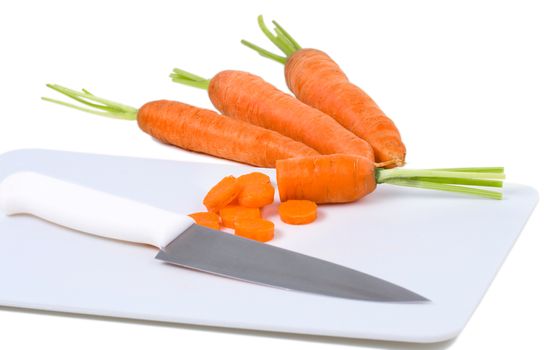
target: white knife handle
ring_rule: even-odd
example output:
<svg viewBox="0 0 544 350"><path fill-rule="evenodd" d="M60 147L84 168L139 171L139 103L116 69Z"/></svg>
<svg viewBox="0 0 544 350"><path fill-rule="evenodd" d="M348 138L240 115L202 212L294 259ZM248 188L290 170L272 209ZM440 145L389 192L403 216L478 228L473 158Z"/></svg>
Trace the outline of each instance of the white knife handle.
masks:
<svg viewBox="0 0 544 350"><path fill-rule="evenodd" d="M178 214L103 192L32 172L19 172L8 176L0 185L0 209L9 215L22 213L31 214L51 222L76 230L95 235L119 240L152 245L162 249L194 222L190 217Z"/></svg>

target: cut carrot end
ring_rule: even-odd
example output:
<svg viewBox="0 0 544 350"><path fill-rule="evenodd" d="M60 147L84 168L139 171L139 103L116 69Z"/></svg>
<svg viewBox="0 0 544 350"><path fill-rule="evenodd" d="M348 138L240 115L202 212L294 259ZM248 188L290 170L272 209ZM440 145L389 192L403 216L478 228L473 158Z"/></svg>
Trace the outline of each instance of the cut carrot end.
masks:
<svg viewBox="0 0 544 350"><path fill-rule="evenodd" d="M227 176L218 183L208 192L203 201L203 203L208 210L208 211L217 213L221 209L225 207L233 201L237 196L240 190L236 178L232 176Z"/></svg>
<svg viewBox="0 0 544 350"><path fill-rule="evenodd" d="M262 219L258 219L239 219L235 221L235 233L236 235L261 242L268 242L274 238L274 224L270 221Z"/></svg>
<svg viewBox="0 0 544 350"><path fill-rule="evenodd" d="M356 201L373 191L376 187L376 173L380 174L384 170L374 168L374 162L364 157L345 154L332 154L307 157L303 157L280 160L276 161L276 179L280 198L282 202L289 200L308 200L318 203L343 203Z"/></svg>
<svg viewBox="0 0 544 350"><path fill-rule="evenodd" d="M250 208L238 205L228 205L220 210L219 214L221 218L222 226L230 228L235 228L235 224L236 220L245 219L254 219L261 218L261 214L259 208Z"/></svg>
<svg viewBox="0 0 544 350"><path fill-rule="evenodd" d="M220 217L216 214L212 212L196 212L188 215L194 220L196 224L207 227L213 229L219 230L220 228Z"/></svg>
<svg viewBox="0 0 544 350"><path fill-rule="evenodd" d="M307 224L312 222L316 220L317 216L317 207L316 203L308 200L288 200L288 201L281 203L279 207L279 214L282 221L288 224L297 225Z"/></svg>

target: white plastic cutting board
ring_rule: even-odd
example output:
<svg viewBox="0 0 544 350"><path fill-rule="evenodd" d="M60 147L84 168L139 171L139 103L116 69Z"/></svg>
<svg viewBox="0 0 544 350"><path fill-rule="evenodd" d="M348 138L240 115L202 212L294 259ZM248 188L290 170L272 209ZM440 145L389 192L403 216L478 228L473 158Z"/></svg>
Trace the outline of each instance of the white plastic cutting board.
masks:
<svg viewBox="0 0 544 350"><path fill-rule="evenodd" d="M286 291L223 278L164 264L154 259L156 249L89 236L25 215L7 217L0 213L0 305L75 313L215 326L360 338L416 342L436 342L454 337L461 331L480 301L522 229L537 201L537 191L527 186L509 184L504 188L504 201L473 198L460 195L394 187L385 185L359 202L347 205L320 206L318 222L304 226L288 226L278 220L275 206L268 207L263 213L277 224L277 237L272 244L361 270L413 290L433 300L428 304L392 304L347 300ZM15 171L32 170L181 213L202 211L201 200L209 188L221 178L229 174L238 175L256 169L240 166L155 160L39 150L22 150L0 155L0 180ZM274 170L263 170L273 177Z"/></svg>

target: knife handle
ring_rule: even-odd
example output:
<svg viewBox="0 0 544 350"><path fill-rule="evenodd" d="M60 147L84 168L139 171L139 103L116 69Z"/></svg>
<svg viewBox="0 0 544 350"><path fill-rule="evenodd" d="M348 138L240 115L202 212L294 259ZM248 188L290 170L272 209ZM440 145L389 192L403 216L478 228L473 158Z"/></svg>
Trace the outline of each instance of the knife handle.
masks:
<svg viewBox="0 0 544 350"><path fill-rule="evenodd" d="M118 240L152 245L162 249L195 222L190 217L178 214L138 202L40 174L31 172L18 172L7 177L0 185L0 209L8 215L17 214L31 214L59 225L94 235Z"/></svg>

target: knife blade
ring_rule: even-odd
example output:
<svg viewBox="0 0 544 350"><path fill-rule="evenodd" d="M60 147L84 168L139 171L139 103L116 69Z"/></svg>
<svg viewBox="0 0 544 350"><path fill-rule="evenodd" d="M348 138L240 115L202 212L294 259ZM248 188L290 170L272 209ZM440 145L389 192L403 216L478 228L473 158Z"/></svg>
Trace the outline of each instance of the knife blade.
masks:
<svg viewBox="0 0 544 350"><path fill-rule="evenodd" d="M429 301L424 297L407 289L371 275L317 258L240 237L194 224L193 220L189 217L100 191L33 172L19 172L9 176L0 183L0 209L9 215L18 214L30 214L60 225L89 234L124 241L152 245L161 249L155 258L167 263L248 282L289 290L341 298L379 302L395 302L404 303Z"/></svg>

